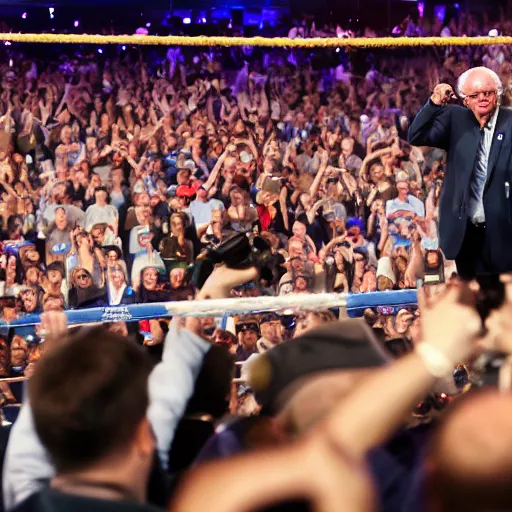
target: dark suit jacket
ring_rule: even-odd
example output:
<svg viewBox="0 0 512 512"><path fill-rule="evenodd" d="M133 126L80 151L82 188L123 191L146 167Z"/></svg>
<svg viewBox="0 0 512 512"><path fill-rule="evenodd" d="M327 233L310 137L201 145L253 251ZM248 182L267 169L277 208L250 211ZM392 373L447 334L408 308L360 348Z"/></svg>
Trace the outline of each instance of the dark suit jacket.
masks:
<svg viewBox="0 0 512 512"><path fill-rule="evenodd" d="M469 109L458 106L437 106L430 101L419 111L409 130L409 142L414 145L436 147L447 151L447 164L439 211L440 221L439 231L441 248L448 259L455 259L459 253L465 233L467 223L470 185L480 136L480 127L474 115ZM505 183L512 185L512 171L510 159L512 147L512 110L500 106L496 124L488 164L488 171L483 200L486 218L486 247L474 249L484 251L486 258L492 266L492 272L512 271L512 199L507 192Z"/></svg>

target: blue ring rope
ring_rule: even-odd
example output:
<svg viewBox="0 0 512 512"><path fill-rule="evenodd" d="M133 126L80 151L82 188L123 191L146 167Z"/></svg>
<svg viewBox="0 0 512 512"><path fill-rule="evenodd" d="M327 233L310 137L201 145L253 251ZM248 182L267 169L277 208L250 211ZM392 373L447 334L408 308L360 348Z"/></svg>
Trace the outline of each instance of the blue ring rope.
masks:
<svg viewBox="0 0 512 512"><path fill-rule="evenodd" d="M150 303L148 304L138 304L103 307L78 310L66 310L66 314L69 325L122 321L127 322L135 322L147 319L171 317L164 303ZM408 306L413 306L417 304L417 294L415 289L407 290L375 292L356 294L348 294L346 309L349 317L357 317L362 315L365 309L385 306L398 308ZM26 314L11 322L0 321L0 326L17 327L33 326L40 322L40 314Z"/></svg>

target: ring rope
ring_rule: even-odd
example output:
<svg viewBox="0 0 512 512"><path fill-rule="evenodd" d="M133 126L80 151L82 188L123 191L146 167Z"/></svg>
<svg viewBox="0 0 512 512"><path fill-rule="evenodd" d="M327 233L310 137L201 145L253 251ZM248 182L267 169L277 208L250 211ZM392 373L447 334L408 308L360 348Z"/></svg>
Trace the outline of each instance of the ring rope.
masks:
<svg viewBox="0 0 512 512"><path fill-rule="evenodd" d="M134 322L148 319L178 316L203 317L222 317L227 314L232 315L292 310L309 310L341 307L345 307L349 316L361 316L367 308L382 306L398 307L417 305L417 292L413 290L406 290L379 292L372 292L361 294L334 294L330 293L312 294L293 294L275 297L270 296L188 301L179 301L115 306L73 310L65 311L69 325L111 322ZM40 321L40 314L28 314L21 316L10 323L0 322L0 326L8 326L13 328L37 325Z"/></svg>
<svg viewBox="0 0 512 512"><path fill-rule="evenodd" d="M278 47L293 48L326 48L335 47L358 48L409 47L432 47L461 46L512 44L512 36L446 37L403 37L357 38L319 38L293 39L286 37L269 38L265 37L189 36L113 35L35 33L0 33L0 40L23 43L55 43L78 44L124 44L147 45L184 46L199 46L204 47L223 46L227 47L238 46Z"/></svg>

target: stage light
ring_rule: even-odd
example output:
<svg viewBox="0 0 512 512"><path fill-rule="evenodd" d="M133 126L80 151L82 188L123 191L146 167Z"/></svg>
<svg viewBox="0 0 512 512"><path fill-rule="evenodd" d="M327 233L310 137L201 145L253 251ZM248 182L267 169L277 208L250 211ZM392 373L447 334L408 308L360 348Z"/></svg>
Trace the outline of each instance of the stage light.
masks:
<svg viewBox="0 0 512 512"><path fill-rule="evenodd" d="M80 22L77 20L74 21L74 26L75 28L79 26Z"/></svg>
<svg viewBox="0 0 512 512"><path fill-rule="evenodd" d="M52 7L50 7L49 10L50 19L54 19L54 17L55 9Z"/></svg>
<svg viewBox="0 0 512 512"><path fill-rule="evenodd" d="M22 15L22 19L27 19L27 12L24 12Z"/></svg>
<svg viewBox="0 0 512 512"><path fill-rule="evenodd" d="M103 50L100 48L99 47L98 52L99 54L103 54Z"/></svg>
<svg viewBox="0 0 512 512"><path fill-rule="evenodd" d="M6 46L11 46L11 42L9 41L5 41L4 44Z"/></svg>
<svg viewBox="0 0 512 512"><path fill-rule="evenodd" d="M13 61L11 58L9 61L9 67L13 67Z"/></svg>
<svg viewBox="0 0 512 512"><path fill-rule="evenodd" d="M122 47L123 52L124 51L126 50L126 46L124 44Z"/></svg>
<svg viewBox="0 0 512 512"><path fill-rule="evenodd" d="M147 23L146 24L147 29L148 28L151 27L151 23L149 22Z"/></svg>
<svg viewBox="0 0 512 512"><path fill-rule="evenodd" d="M187 18L183 18L183 24L187 25L190 24L191 24L191 18L189 17L185 17Z"/></svg>
<svg viewBox="0 0 512 512"><path fill-rule="evenodd" d="M206 23L207 22L206 18L203 17L202 19L202 23Z"/></svg>
<svg viewBox="0 0 512 512"><path fill-rule="evenodd" d="M231 19L228 25L228 28L231 29L232 29L232 21Z"/></svg>

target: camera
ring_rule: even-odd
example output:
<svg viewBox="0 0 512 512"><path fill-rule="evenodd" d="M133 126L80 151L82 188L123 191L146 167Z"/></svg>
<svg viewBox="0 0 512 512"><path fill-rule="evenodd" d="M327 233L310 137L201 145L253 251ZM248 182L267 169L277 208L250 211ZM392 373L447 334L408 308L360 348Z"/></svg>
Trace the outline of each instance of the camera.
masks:
<svg viewBox="0 0 512 512"><path fill-rule="evenodd" d="M285 261L281 254L273 254L270 244L262 237L255 235L250 235L243 233L239 233L217 245L213 245L201 253L197 259L192 280L195 286L200 289L204 284L216 265L221 263L230 268L237 269L242 269L256 266L260 271L260 278L273 283L279 276L279 266Z"/></svg>

